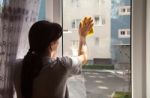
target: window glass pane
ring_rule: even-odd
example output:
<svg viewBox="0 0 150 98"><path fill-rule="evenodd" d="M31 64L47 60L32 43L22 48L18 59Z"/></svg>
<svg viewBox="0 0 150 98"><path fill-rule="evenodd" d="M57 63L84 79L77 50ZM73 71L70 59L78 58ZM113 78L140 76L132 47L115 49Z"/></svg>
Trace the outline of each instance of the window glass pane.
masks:
<svg viewBox="0 0 150 98"><path fill-rule="evenodd" d="M124 93L132 91L131 90L131 83L130 79L131 73L131 59L130 46L131 48L130 40L131 36L129 35L131 34L130 29L130 18L131 0L63 0L63 31L64 29L63 36L63 50L64 55L75 56L77 56L77 52L79 43L78 28L80 20L84 18L86 16L90 16L93 18L94 22L94 35L87 37L88 53L89 58L88 59L88 64L86 64L83 68L83 73L85 81L85 85L87 98L109 98L114 94L118 92ZM79 91L79 90L77 92L81 93Z"/></svg>
<svg viewBox="0 0 150 98"><path fill-rule="evenodd" d="M39 13L38 19L40 20L44 20L46 16L45 17L46 14L45 13L46 9L45 11L46 4L46 0L40 0L40 4Z"/></svg>

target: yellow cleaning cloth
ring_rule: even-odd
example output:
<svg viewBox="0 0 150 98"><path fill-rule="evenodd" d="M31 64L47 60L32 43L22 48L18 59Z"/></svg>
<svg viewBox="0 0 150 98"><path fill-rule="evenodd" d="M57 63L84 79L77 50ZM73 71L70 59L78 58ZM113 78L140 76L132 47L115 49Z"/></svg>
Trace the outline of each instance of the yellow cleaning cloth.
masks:
<svg viewBox="0 0 150 98"><path fill-rule="evenodd" d="M92 17L85 16L87 17L84 17L84 18L81 23L82 23L83 27L84 26L88 19ZM87 35L88 36L90 36L94 34L94 32L93 25L90 29L90 30Z"/></svg>

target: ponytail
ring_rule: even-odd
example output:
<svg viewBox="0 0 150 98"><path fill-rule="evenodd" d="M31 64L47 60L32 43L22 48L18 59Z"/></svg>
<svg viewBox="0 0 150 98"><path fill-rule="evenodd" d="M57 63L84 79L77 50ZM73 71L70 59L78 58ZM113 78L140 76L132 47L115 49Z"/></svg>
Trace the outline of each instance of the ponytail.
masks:
<svg viewBox="0 0 150 98"><path fill-rule="evenodd" d="M29 49L29 51L25 57L24 56L22 69L21 80L21 90L23 98L30 98L32 97L33 83L34 78L37 77L40 72L41 68L43 67L42 63L41 56L37 54L33 51L30 51Z"/></svg>

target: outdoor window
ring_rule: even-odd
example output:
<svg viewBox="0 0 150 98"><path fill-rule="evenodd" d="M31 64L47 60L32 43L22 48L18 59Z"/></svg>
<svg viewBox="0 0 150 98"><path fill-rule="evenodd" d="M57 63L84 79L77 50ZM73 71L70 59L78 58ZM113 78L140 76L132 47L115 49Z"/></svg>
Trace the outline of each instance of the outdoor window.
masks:
<svg viewBox="0 0 150 98"><path fill-rule="evenodd" d="M72 1L72 5L75 7L79 7L80 5L79 4L79 0L70 0Z"/></svg>
<svg viewBox="0 0 150 98"><path fill-rule="evenodd" d="M95 45L99 45L100 41L99 43L99 37L95 37Z"/></svg>
<svg viewBox="0 0 150 98"><path fill-rule="evenodd" d="M72 29L76 29L80 26L79 25L81 19L73 19L72 24L71 22L72 28Z"/></svg>
<svg viewBox="0 0 150 98"><path fill-rule="evenodd" d="M96 15L98 16L94 16L94 20L95 26L103 26L105 24L105 20L104 17L100 16Z"/></svg>
<svg viewBox="0 0 150 98"><path fill-rule="evenodd" d="M130 39L130 10L131 6L130 4L130 0L75 0L63 0L63 17L62 15L63 21L63 30L64 28L63 37L63 56L69 55L70 56L77 56L78 54L79 38L78 33L78 29L81 18L82 20L86 16L91 16L94 21L94 35L87 37L88 55L88 64L84 65L82 72L83 74L78 77L78 75L70 79L71 83L69 81L69 87L72 97L79 98L90 98L109 98L118 94L124 97L123 94L127 96L131 95L131 67L130 46L131 48ZM72 84L78 84L78 88L77 85ZM72 6L75 5L76 7Z"/></svg>
<svg viewBox="0 0 150 98"><path fill-rule="evenodd" d="M121 38L130 38L130 29L119 29L118 32L118 37Z"/></svg>

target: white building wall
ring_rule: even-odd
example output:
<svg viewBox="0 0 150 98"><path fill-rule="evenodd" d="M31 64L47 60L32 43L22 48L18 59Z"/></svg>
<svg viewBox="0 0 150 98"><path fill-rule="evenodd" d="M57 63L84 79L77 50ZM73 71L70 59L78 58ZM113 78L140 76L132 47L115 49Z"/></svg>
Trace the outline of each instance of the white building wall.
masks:
<svg viewBox="0 0 150 98"><path fill-rule="evenodd" d="M88 38L87 42L89 49L88 47L89 59L98 58L111 58L110 46L111 40L110 41L111 35L111 24L110 26L111 18L111 1L109 0L104 0L106 1L100 0L63 0L64 6L63 11L64 9L63 16L63 25L65 30L69 30L73 31L72 33L68 34L64 34L64 55L69 55L71 54L71 50L72 42L71 40L78 40L78 34L77 29L72 30L71 24L74 18L75 19L83 19L83 17L87 16L91 16L94 20L94 16L102 16L104 19L105 24L103 25L98 26L94 25L94 35ZM77 3L72 3L72 1L78 1L78 5ZM95 41L98 40L99 42Z"/></svg>

